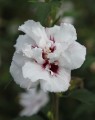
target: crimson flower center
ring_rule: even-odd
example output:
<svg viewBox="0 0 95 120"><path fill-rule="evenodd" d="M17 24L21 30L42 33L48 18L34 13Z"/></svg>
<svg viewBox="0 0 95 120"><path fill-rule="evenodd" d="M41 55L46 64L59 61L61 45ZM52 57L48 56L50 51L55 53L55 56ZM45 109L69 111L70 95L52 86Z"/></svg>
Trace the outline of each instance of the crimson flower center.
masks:
<svg viewBox="0 0 95 120"><path fill-rule="evenodd" d="M53 73L56 74L57 74L59 69L58 63L59 62L55 61L52 63L49 62L49 58L47 58L48 53L53 53L55 50L55 45L54 47L50 47L49 49L42 52L42 56L45 61L44 62L42 65L42 68L46 69L47 67L48 69L51 75Z"/></svg>

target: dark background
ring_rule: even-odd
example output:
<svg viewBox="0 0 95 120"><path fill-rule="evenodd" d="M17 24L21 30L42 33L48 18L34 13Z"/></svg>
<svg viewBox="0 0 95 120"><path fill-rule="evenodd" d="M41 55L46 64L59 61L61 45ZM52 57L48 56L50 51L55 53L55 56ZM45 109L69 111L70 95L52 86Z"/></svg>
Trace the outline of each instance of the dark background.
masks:
<svg viewBox="0 0 95 120"><path fill-rule="evenodd" d="M22 24L29 19L32 19L36 21L40 21L42 25L47 26L51 26L54 24L59 24L59 19L55 18L57 12L61 5L60 1L56 0L50 0L51 2L44 3L36 2L36 0L34 0L34 2L26 0L0 0L0 64L0 116L0 120L21 120L19 117L18 119L14 119L17 118L19 113L22 108L19 104L19 98L18 96L20 92L25 91L19 87L13 80L9 72L10 65L12 60L14 49L13 45L15 44L17 38L20 33L18 30L18 26ZM95 0L71 0L71 1L74 5L74 10L68 12L63 15L66 16L72 16L75 20L74 25L76 28L78 36L78 42L79 42L87 47L87 53L86 60L82 67L79 69L72 71L72 86L65 94L64 92L62 96L60 99L60 120L95 120ZM24 119L30 120L37 120L41 118L41 117L38 113L38 118L23 118L22 120ZM48 108L44 108L44 110L46 109ZM44 112L46 114L47 114L47 110L46 113ZM52 23L50 22L53 21Z"/></svg>

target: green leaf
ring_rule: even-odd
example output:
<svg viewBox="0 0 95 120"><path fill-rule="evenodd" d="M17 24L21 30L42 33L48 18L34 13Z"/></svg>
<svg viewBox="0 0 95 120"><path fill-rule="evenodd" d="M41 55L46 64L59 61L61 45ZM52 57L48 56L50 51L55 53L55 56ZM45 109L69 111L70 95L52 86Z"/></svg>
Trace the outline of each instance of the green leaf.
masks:
<svg viewBox="0 0 95 120"><path fill-rule="evenodd" d="M95 103L95 94L85 89L80 89L78 90L72 91L69 97L73 98L87 104L91 104Z"/></svg>
<svg viewBox="0 0 95 120"><path fill-rule="evenodd" d="M80 104L75 111L75 114L74 112L73 117L75 120L80 116L86 113L88 114L94 111L95 110L95 106L94 108L95 104L93 105L91 104L92 105L88 104Z"/></svg>
<svg viewBox="0 0 95 120"><path fill-rule="evenodd" d="M34 15L37 21L39 21L43 24L44 24L47 18L49 13L50 13L51 9L51 4L47 3L36 3L38 2L34 3L36 2L32 3L32 9L36 10L34 12L36 13Z"/></svg>
<svg viewBox="0 0 95 120"><path fill-rule="evenodd" d="M34 8L34 16L36 20L36 21L40 21L42 25L43 23L43 25L47 24L48 20L49 18L50 20L51 11L52 13L53 9L57 7L60 3L61 2L48 2L44 3L40 2L32 2L31 4L33 10ZM55 12L56 10L53 11ZM53 16L53 15L52 14L52 16ZM55 13L54 13L54 14L55 14Z"/></svg>

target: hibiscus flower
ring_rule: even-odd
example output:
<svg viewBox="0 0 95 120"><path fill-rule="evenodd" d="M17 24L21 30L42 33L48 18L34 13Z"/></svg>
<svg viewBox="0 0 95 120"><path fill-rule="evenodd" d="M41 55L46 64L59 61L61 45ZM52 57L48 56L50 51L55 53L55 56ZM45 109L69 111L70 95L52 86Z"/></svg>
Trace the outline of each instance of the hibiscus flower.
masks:
<svg viewBox="0 0 95 120"><path fill-rule="evenodd" d="M76 43L77 36L76 31L73 25L67 23L63 23L62 22L60 26L55 25L54 27L48 28L43 27L39 22L36 22L32 20L29 20L19 27L19 30L23 31L26 34L18 36L17 42L15 45L16 50L14 54L10 69L11 74L17 84L20 84L20 86L26 88L30 88L34 87L39 84L40 84L41 89L45 91L56 92L60 92L68 90L69 86L70 86L71 74L71 70L78 68L82 65L85 59L86 52L86 48L82 45L77 42Z"/></svg>
<svg viewBox="0 0 95 120"><path fill-rule="evenodd" d="M20 116L31 116L35 114L43 107L48 103L49 99L49 98L48 94L41 90L37 91L36 89L30 89L32 90L27 90L26 93L22 93L19 95L20 101L19 102L20 104L23 108L21 112L20 111Z"/></svg>

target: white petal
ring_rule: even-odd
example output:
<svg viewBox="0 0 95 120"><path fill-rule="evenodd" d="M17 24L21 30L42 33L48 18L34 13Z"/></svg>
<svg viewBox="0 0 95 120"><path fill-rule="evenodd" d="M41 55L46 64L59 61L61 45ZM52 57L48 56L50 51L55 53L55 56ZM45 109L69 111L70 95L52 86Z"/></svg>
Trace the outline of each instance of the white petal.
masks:
<svg viewBox="0 0 95 120"><path fill-rule="evenodd" d="M62 92L68 90L68 89L70 85L70 78L71 80L70 75L71 77L70 71L66 69L60 68L59 73L58 75L54 76L48 76L50 77L47 81L43 81L39 80L41 81L41 86L44 91L57 92Z"/></svg>
<svg viewBox="0 0 95 120"><path fill-rule="evenodd" d="M42 57L42 49L40 48L34 47L36 48L32 49L33 53L33 58L38 62L36 63L42 64L44 61Z"/></svg>
<svg viewBox="0 0 95 120"><path fill-rule="evenodd" d="M32 40L29 36L25 35L20 35L17 39L17 43L14 45L16 49L16 52L20 52L24 50L26 45L30 45L32 46L30 47L35 46L35 41Z"/></svg>
<svg viewBox="0 0 95 120"><path fill-rule="evenodd" d="M46 32L49 39L51 38L53 41L54 34L59 31L57 30L60 30L60 27L56 25L50 28L46 28Z"/></svg>
<svg viewBox="0 0 95 120"><path fill-rule="evenodd" d="M27 21L22 25L19 27L19 31L20 30L24 32L34 40L35 40L36 44L40 47L42 47L46 45L46 42L48 39L45 32L45 28L38 22L36 22L32 20L29 20Z"/></svg>
<svg viewBox="0 0 95 120"><path fill-rule="evenodd" d="M46 71L44 71L46 70L42 68L41 65L38 64L34 62L29 62L25 63L25 64L22 68L22 70L24 78L28 78L32 80L31 81L35 82L41 79L45 80L44 79L44 78L48 79L48 74L50 74Z"/></svg>
<svg viewBox="0 0 95 120"><path fill-rule="evenodd" d="M30 60L30 59L22 55L24 54L20 53L17 53L15 52L12 59L18 66L22 67L25 63L26 62Z"/></svg>
<svg viewBox="0 0 95 120"><path fill-rule="evenodd" d="M81 67L81 66L83 63L85 59L86 55L86 48L82 45L77 42L73 42L75 43L72 43L69 47L65 52L64 54L63 52L63 57L64 58L60 59L60 65L67 67L70 69L75 69Z"/></svg>
<svg viewBox="0 0 95 120"><path fill-rule="evenodd" d="M12 76L13 77L15 82L21 86L21 87L26 88L34 87L36 84L37 83L32 83L31 80L24 78L22 72L22 67L28 59L21 55L22 54L15 53L13 57L13 60L10 67L10 72Z"/></svg>
<svg viewBox="0 0 95 120"><path fill-rule="evenodd" d="M63 44L63 49L66 49L71 43L77 39L77 36L76 31L73 25L72 25L68 23L61 23L60 29L54 36L54 40L57 42L61 42L62 46Z"/></svg>
<svg viewBox="0 0 95 120"><path fill-rule="evenodd" d="M59 58L61 54L62 50L63 52L62 47L60 43L55 43L56 48L55 49L53 53L49 53L48 56L50 64L51 63L55 61L59 60Z"/></svg>
<svg viewBox="0 0 95 120"><path fill-rule="evenodd" d="M16 52L19 53L21 52L26 56L30 58L33 56L32 50L32 46L36 46L35 40L34 42L29 36L25 35L20 35L17 40L17 43L14 45L16 49Z"/></svg>
<svg viewBox="0 0 95 120"><path fill-rule="evenodd" d="M55 75L57 76L54 76L50 75L50 73L44 69L40 68L42 67L40 66L35 63L32 63L28 62L24 65L23 70L22 68L24 78L28 78L32 80L31 81L35 82L39 80L40 82L41 88L45 91L55 92L59 92L66 91L68 88L70 84L69 85L70 79L70 71L66 69L67 70L63 69L60 68L59 72L60 73Z"/></svg>
<svg viewBox="0 0 95 120"><path fill-rule="evenodd" d="M23 55L29 58L33 58L33 53L32 49L33 49L31 45L25 45L25 48L21 51L23 51Z"/></svg>
<svg viewBox="0 0 95 120"><path fill-rule="evenodd" d="M49 100L49 98L48 94L44 92L41 90L37 91L36 89L31 89L33 90L30 90L25 93L20 94L20 103L24 108L20 113L21 116L30 116L37 113L42 107L46 105Z"/></svg>
<svg viewBox="0 0 95 120"><path fill-rule="evenodd" d="M18 84L23 88L28 88L26 89L33 87L34 87L38 84L31 82L31 80L24 78L22 74L22 70L20 66L19 68L14 62L11 63L10 72L11 74L14 79L14 81Z"/></svg>

